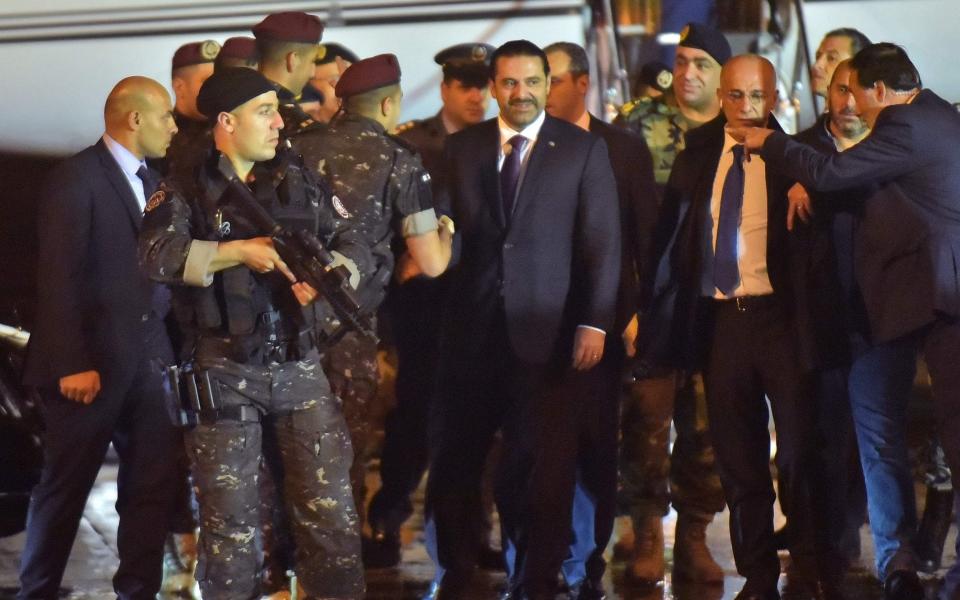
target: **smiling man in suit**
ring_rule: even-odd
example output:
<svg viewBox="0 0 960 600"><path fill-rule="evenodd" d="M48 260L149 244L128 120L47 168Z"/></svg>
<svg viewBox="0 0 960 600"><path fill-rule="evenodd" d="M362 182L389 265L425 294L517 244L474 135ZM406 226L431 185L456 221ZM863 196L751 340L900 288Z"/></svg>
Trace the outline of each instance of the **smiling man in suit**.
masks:
<svg viewBox="0 0 960 600"><path fill-rule="evenodd" d="M38 210L39 258L37 328L30 340L24 379L41 391L46 426L44 471L31 499L26 545L21 560L19 600L56 598L87 497L112 441L120 458L117 510L120 518L117 539L120 563L112 584L121 600L154 598L160 586L163 548L173 495L174 429L164 406L161 372L174 359L163 321L168 307L168 291L149 281L138 269L136 244L144 207L159 178L145 166L144 159L163 157L176 130L169 94L158 82L144 77L129 77L116 84L105 104L105 134L99 142L63 162L50 177Z"/></svg>
<svg viewBox="0 0 960 600"><path fill-rule="evenodd" d="M549 66L542 50L526 40L508 42L496 50L491 61L492 90L500 107L500 116L452 135L445 150L451 206L460 233L456 242L459 262L450 274L450 295L446 307L439 396L437 404L438 431L428 487L428 505L437 522L439 597L461 597L476 563L480 473L494 433L502 427L505 449L496 494L503 530L516 549L509 592L517 597L553 598L558 570L567 553L576 462L575 402L557 391L565 371L592 369L602 358L606 332L613 332L620 267L620 230L616 187L603 139L543 113L549 88Z"/></svg>

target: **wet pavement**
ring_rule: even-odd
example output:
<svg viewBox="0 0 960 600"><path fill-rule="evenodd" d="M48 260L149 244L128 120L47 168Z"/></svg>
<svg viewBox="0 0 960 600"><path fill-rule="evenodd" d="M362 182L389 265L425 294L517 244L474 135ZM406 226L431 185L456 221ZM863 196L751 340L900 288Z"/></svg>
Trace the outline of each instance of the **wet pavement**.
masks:
<svg viewBox="0 0 960 600"><path fill-rule="evenodd" d="M64 588L61 597L76 600L99 600L113 597L110 580L117 561L115 532L117 519L113 506L116 500L116 466L105 465L89 500L64 580ZM708 545L727 575L723 586L684 586L671 584L669 573L675 514L671 514L665 521L668 567L667 581L654 588L629 587L624 580L625 562L613 560L604 581L609 597L636 600L726 600L734 598L744 582L735 572L729 545L726 513L721 514L708 528ZM423 545L422 519L419 510L403 530L403 560L399 568L368 571L368 599L418 599L427 589L434 571ZM861 529L862 550L861 565L849 573L845 582L846 597L852 600L881 600L882 594L870 568L873 558L868 528ZM24 534L0 539L0 599L13 598L17 587L16 571ZM481 572L477 577L475 598L496 599L504 584L504 576L500 573ZM943 574L942 570L935 576L925 578L929 598L934 598ZM787 577L782 576L781 583L785 599L803 599L809 596L792 592ZM947 542L944 564L951 564L956 559L952 550L956 533L953 529ZM379 483L375 468L369 478L371 493ZM415 503L422 508L422 488ZM784 553L782 558L785 567L789 559ZM613 539L607 555L612 552Z"/></svg>

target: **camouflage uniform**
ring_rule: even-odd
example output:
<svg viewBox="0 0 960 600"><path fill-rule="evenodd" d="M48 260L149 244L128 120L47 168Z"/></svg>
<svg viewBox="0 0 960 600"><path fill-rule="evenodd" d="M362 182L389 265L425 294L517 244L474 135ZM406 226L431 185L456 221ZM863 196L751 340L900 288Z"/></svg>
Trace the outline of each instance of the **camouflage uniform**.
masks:
<svg viewBox="0 0 960 600"><path fill-rule="evenodd" d="M179 181L185 177L188 181L195 176L195 172L206 156L213 142L211 124L206 120L194 120L176 112L175 117L178 130L172 139L160 170L165 177Z"/></svg>
<svg viewBox="0 0 960 600"><path fill-rule="evenodd" d="M391 278L394 264L393 242L395 238L420 235L437 230L437 219L433 207L430 179L415 152L397 138L388 134L377 121L359 115L343 113L326 126L307 127L292 138L293 148L302 155L306 167L315 170L332 188L341 225L355 231L373 251L375 263L373 272L362 274L382 283L384 293ZM358 509L363 513L365 451L369 443L373 428L370 417L379 377L376 344L355 334L348 334L325 353L323 363L334 390L343 400L348 424L352 435L355 455L351 477Z"/></svg>
<svg viewBox="0 0 960 600"><path fill-rule="evenodd" d="M212 274L192 271L195 259L204 252L214 252L218 241L252 236L235 222L233 228L223 226L218 215L229 209L225 174L233 172L226 158L216 153L203 166L193 187L182 191L167 181L148 203L140 238L141 265L153 279L172 284L181 325L190 332L193 368L208 372L220 394L221 407L214 420L204 420L186 435L201 513L200 561L196 573L204 598L249 598L259 596L261 555L258 478L265 428L274 434L282 462L282 494L296 545L296 572L306 592L317 597L361 598L364 590L358 521L348 478L352 449L340 405L322 371L310 323L312 309L299 307L284 277L276 272L258 274L241 265ZM254 190L258 198L288 212L294 209L323 223L323 199L315 182L304 175L298 185L290 179L303 170L266 171L255 166ZM303 198L290 198L284 190L303 189Z"/></svg>
<svg viewBox="0 0 960 600"><path fill-rule="evenodd" d="M635 525L650 517L667 515L670 500L677 512L701 521L711 521L714 513L724 510L725 500L716 467L714 452L709 437L705 399L700 378L666 369L655 369L652 373L629 384L622 409L621 480L621 509L630 515ZM679 109L660 100L641 98L624 104L615 123L643 135L654 159L655 180L662 191L677 155L685 148L685 133L700 124L687 120ZM671 456L669 445L671 419L676 429L676 438Z"/></svg>

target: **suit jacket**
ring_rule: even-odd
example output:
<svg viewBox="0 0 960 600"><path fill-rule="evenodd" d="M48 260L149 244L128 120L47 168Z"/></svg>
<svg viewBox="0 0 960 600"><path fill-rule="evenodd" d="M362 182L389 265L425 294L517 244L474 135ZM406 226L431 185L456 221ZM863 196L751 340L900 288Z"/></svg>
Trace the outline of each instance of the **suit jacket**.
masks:
<svg viewBox="0 0 960 600"><path fill-rule="evenodd" d="M960 277L955 266L960 258L960 146L960 117L952 105L925 89L911 103L883 108L868 138L844 153L824 154L781 135L770 135L762 151L769 165L819 191L833 191L875 184L877 189L866 199L855 243L856 277L863 295L875 341L890 341L932 322L939 312L951 316L960 315Z"/></svg>
<svg viewBox="0 0 960 600"><path fill-rule="evenodd" d="M137 257L137 238L141 220L141 209L121 169L102 141L65 160L52 172L41 196L38 212L38 234L39 240L37 321L28 346L24 377L26 383L55 388L60 377L89 370L99 370L104 394L124 388L132 381L139 361L144 355L144 324L151 312L154 286L139 269Z"/></svg>
<svg viewBox="0 0 960 600"><path fill-rule="evenodd" d="M723 147L725 119L721 116L687 133L685 150L678 155L667 184L651 247L650 271L646 272L641 283L641 317L638 350L643 359L653 364L682 368L700 367L709 338L709 332L701 315L701 278L704 235L718 164ZM775 293L788 309L792 309L790 270L791 255L786 226L786 192L793 182L768 167L766 171L768 216L766 257L769 277ZM770 126L780 129L772 116Z"/></svg>
<svg viewBox="0 0 960 600"><path fill-rule="evenodd" d="M655 224L658 207L658 192L654 177L652 156L643 138L627 130L610 125L591 115L589 128L590 132L602 138L606 144L620 202L621 244L621 274L613 336L607 340L619 343L620 335L635 312L638 300L639 278L648 254L650 237Z"/></svg>
<svg viewBox="0 0 960 600"><path fill-rule="evenodd" d="M471 341L485 340L502 305L510 344L515 355L528 362L544 363L561 356L569 356L575 326L586 325L612 332L620 271L620 230L616 186L603 140L571 124L547 116L532 149L509 221L503 213L497 164L501 138L496 117L449 136L445 150L451 207L459 233L455 248L457 263L450 273L445 333L451 351L470 353ZM578 290L576 301L571 303L572 290Z"/></svg>

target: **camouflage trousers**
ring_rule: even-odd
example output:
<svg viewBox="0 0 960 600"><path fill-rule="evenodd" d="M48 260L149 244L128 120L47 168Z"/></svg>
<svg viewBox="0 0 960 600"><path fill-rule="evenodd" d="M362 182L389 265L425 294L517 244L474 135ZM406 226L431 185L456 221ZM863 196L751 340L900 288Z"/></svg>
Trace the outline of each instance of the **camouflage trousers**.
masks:
<svg viewBox="0 0 960 600"><path fill-rule="evenodd" d="M379 369L377 357L377 343L369 338L350 331L335 345L324 352L322 360L323 368L333 391L342 402L344 416L349 430L353 448L353 459L350 471L350 480L359 517L358 522L362 525L365 514L366 487L365 482L366 464L375 427L375 407L379 377Z"/></svg>
<svg viewBox="0 0 960 600"><path fill-rule="evenodd" d="M222 406L254 406L264 418L260 422L227 420L198 425L185 436L200 507L200 555L196 573L205 600L259 598L262 555L259 476L265 427L269 427L279 450L283 473L276 476L295 546L295 569L302 587L312 596L327 598L362 598L364 591L358 523L349 481L349 468L353 452L341 409L320 367L318 354L313 353L304 360L261 367L239 364L224 360L198 361L199 368L209 369L220 390Z"/></svg>
<svg viewBox="0 0 960 600"><path fill-rule="evenodd" d="M630 515L636 525L647 518L667 515L671 500L676 511L703 521L711 520L714 514L724 509L725 499L715 464L715 455L709 436L705 398L700 377L688 376L673 371L630 383L622 401L620 474L621 479L619 503L622 511ZM671 454L670 444L671 420L676 428L676 437Z"/></svg>

